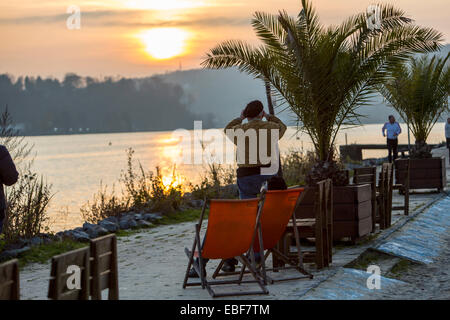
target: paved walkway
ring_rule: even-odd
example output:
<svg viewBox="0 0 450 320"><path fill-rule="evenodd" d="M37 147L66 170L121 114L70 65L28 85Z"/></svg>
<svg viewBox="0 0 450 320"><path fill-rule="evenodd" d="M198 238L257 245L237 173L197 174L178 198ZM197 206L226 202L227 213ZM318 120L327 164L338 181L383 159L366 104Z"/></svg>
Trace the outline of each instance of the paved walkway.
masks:
<svg viewBox="0 0 450 320"><path fill-rule="evenodd" d="M155 229L145 230L137 234L119 238L118 243L120 299L187 299L191 300L200 299L210 299L208 292L198 287L193 287L183 290L182 284L187 262L183 248L192 246L194 234L194 223L184 223L176 225L159 227ZM312 294L316 288L326 286L328 282L337 281L341 275L349 275L343 271L343 267L356 258L367 249L373 245L372 241L355 246L346 246L335 249L332 267L317 272L312 268L314 275L314 280L304 280L281 282L268 286L270 294L266 296L248 296L247 299L292 299L315 298ZM50 262L46 264L30 264L21 271L21 299L46 299L50 269ZM410 208L413 214L423 210L426 205L443 197L443 194L429 193L411 194ZM393 217L393 227L380 233L378 239L386 237L405 222L405 218L400 211L395 211ZM207 272L210 276L218 262L213 261L208 264ZM386 298L392 297L389 292L381 290L373 298L382 296ZM400 204L404 198L395 191L393 202ZM293 275L294 270L282 272L276 276ZM435 154L444 154L445 150L438 149ZM449 282L448 274L443 274L445 281ZM450 167L447 167L447 175L450 175ZM407 290L404 297L408 297ZM410 294L416 294L415 290Z"/></svg>

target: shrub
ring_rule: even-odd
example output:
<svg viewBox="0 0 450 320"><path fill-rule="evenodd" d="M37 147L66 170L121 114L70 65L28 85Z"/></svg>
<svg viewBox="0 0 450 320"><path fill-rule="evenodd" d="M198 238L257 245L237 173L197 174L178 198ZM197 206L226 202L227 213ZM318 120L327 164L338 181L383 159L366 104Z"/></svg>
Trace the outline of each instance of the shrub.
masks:
<svg viewBox="0 0 450 320"><path fill-rule="evenodd" d="M19 131L14 129L12 120L7 108L1 116L0 123L0 143L6 146L10 153L14 161L19 172L19 178L16 184L5 189L5 194L7 206L6 211L6 217L4 223L4 233L5 241L9 243L17 241L20 237L31 238L43 232L48 232L49 228L48 223L48 209L49 203L53 195L51 191L51 185L46 182L43 177L32 171L32 165L34 158L30 156L32 152L33 147L26 142L24 137L19 135Z"/></svg>
<svg viewBox="0 0 450 320"><path fill-rule="evenodd" d="M80 209L83 220L90 223L96 223L103 219L108 217L113 216L119 217L121 213L127 211L129 207L129 202L123 197L119 197L115 195L114 184L111 193L108 194L107 187L100 183L100 187L97 193L93 197L92 201L87 201Z"/></svg>

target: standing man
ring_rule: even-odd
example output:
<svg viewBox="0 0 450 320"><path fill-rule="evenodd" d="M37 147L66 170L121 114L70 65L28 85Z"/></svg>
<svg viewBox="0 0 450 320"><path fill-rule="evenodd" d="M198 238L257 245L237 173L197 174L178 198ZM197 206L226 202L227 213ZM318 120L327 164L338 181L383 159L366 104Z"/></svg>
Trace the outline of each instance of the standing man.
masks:
<svg viewBox="0 0 450 320"><path fill-rule="evenodd" d="M13 161L6 147L0 144L0 235L3 230L3 224L5 216L6 208L6 203L3 185L10 186L17 182L18 177L18 173L15 166Z"/></svg>
<svg viewBox="0 0 450 320"><path fill-rule="evenodd" d="M447 121L445 125L445 129L446 143L447 147L449 151L449 164L450 162L450 117L446 119L448 120Z"/></svg>
<svg viewBox="0 0 450 320"><path fill-rule="evenodd" d="M278 172L279 164L278 156L272 154L278 146L278 141L284 134L287 128L283 122L275 116L265 113L263 109L263 105L258 99L249 103L241 113L241 116L231 121L224 129L226 134L237 146L238 169L237 170L237 183L239 191L239 195L241 199L246 199L258 197L262 184ZM267 163L261 159L261 156L276 160L276 164L271 160ZM246 123L242 123L245 118L249 121ZM275 135L279 135L274 144ZM274 172L268 169L274 167ZM267 121L263 121L264 116ZM260 150L264 148L267 150Z"/></svg>
<svg viewBox="0 0 450 320"><path fill-rule="evenodd" d="M256 100L249 103L241 113L240 117L233 120L226 126L224 130L226 135L237 147L237 157L238 161L237 178L240 199L245 199L256 198L264 182L277 174L279 166L279 158L272 155L273 149L277 147L278 141L284 134L287 128L280 119L272 115L266 114L263 109L263 105L260 101ZM225 272L234 272L238 262L235 258L225 259L222 269ZM198 277L197 273L193 267L188 274L189 277ZM260 254L255 254L256 263L261 260ZM269 163L260 158L261 155L266 158L270 158ZM274 145L273 141L275 136L279 136ZM245 118L249 121L246 123L242 123ZM263 121L264 116L267 121ZM272 159L277 162L272 163ZM261 150L262 147L267 150ZM207 264L207 260L203 262ZM206 269L204 273L206 276Z"/></svg>
<svg viewBox="0 0 450 320"><path fill-rule="evenodd" d="M385 123L382 129L382 133L384 137L386 137L385 130L387 131L387 140L388 154L388 158L390 163L397 158L398 154L398 136L401 132L401 129L399 124L395 121L395 117L391 114L388 119L389 119L389 121ZM392 155L393 152L393 157Z"/></svg>

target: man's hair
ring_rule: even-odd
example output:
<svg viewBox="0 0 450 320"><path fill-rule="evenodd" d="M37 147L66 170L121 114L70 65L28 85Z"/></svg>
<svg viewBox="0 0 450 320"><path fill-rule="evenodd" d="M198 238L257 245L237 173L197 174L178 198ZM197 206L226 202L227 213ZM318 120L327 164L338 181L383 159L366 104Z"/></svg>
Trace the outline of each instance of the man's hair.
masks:
<svg viewBox="0 0 450 320"><path fill-rule="evenodd" d="M254 118L258 116L263 110L263 106L262 102L258 100L254 100L247 104L246 108L245 108L243 113L244 117L249 118Z"/></svg>

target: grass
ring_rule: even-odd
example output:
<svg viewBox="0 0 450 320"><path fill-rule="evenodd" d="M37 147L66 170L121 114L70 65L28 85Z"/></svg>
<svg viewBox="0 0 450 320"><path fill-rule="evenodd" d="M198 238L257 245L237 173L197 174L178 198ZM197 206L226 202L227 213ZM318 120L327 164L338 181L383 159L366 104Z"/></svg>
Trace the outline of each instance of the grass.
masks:
<svg viewBox="0 0 450 320"><path fill-rule="evenodd" d="M35 263L45 264L54 256L69 251L88 246L88 243L82 243L70 240L62 240L64 241L51 243L32 247L29 251L25 252L18 257L20 269L28 264ZM157 228L159 226L164 225L179 224L179 223L195 221L199 219L201 213L201 209L190 209L185 211L179 211L169 216L165 216L161 219L155 222L153 226L146 228L139 228L128 230L119 230L116 234L117 238L128 237L137 234L145 230ZM128 242L131 240L124 239L123 242ZM205 214L205 218L207 218L207 211ZM140 236L135 237L140 239Z"/></svg>
<svg viewBox="0 0 450 320"><path fill-rule="evenodd" d="M19 267L22 268L26 265L30 263L37 263L44 264L55 255L58 255L68 251L77 249L85 247L89 245L88 243L83 243L77 242L70 240L66 240L59 242L55 242L32 247L30 250L22 254L19 258Z"/></svg>
<svg viewBox="0 0 450 320"><path fill-rule="evenodd" d="M380 253L377 252L372 250L367 250L366 252L362 254L356 259L344 266L347 268L352 268L365 271L369 265L376 264L376 263L380 258Z"/></svg>
<svg viewBox="0 0 450 320"><path fill-rule="evenodd" d="M195 221L199 219L201 214L201 209L189 209L189 210L177 212L173 214L165 216L163 218L156 222L156 225L164 225L179 224L179 223ZM203 218L207 218L209 211L210 210L206 210L205 213L205 217Z"/></svg>
<svg viewBox="0 0 450 320"><path fill-rule="evenodd" d="M403 259L394 265L390 271L390 276L394 278L400 278L401 274L405 272L412 264L412 262L408 260L404 259Z"/></svg>

